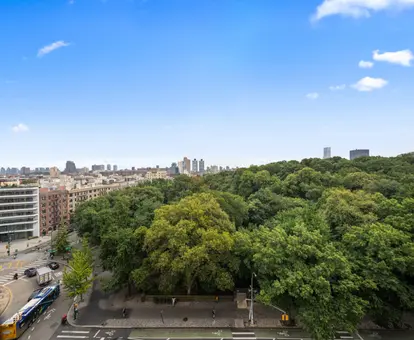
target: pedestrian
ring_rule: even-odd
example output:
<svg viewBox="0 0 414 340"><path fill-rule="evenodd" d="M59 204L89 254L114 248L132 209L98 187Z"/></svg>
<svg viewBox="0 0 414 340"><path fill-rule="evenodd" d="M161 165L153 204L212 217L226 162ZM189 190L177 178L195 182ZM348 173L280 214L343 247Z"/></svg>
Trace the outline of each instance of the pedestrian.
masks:
<svg viewBox="0 0 414 340"><path fill-rule="evenodd" d="M216 316L216 312L214 308L212 311L212 317L214 320Z"/></svg>
<svg viewBox="0 0 414 340"><path fill-rule="evenodd" d="M123 318L127 317L126 316L126 308L123 308L122 314L123 312Z"/></svg>
<svg viewBox="0 0 414 340"><path fill-rule="evenodd" d="M174 307L176 302L176 298L174 296L172 299L172 306Z"/></svg>

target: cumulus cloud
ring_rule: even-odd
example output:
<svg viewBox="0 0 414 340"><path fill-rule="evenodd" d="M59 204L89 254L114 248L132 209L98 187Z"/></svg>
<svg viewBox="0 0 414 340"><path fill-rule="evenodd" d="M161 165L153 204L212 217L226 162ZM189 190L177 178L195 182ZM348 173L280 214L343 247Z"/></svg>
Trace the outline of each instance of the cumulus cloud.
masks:
<svg viewBox="0 0 414 340"><path fill-rule="evenodd" d="M52 52L53 51L63 47L69 46L70 44L64 41L57 41L53 43L45 46L40 49L39 50L37 56L40 57Z"/></svg>
<svg viewBox="0 0 414 340"><path fill-rule="evenodd" d="M12 131L17 133L20 132L24 132L29 130L28 126L24 124L20 123L12 127Z"/></svg>
<svg viewBox="0 0 414 340"><path fill-rule="evenodd" d="M319 98L319 94L315 92L311 93L308 93L306 96L306 98L313 100L315 100Z"/></svg>
<svg viewBox="0 0 414 340"><path fill-rule="evenodd" d="M343 90L347 87L345 86L347 85L344 84L340 85L331 86L328 88L332 91L338 91Z"/></svg>
<svg viewBox="0 0 414 340"><path fill-rule="evenodd" d="M356 83L352 85L352 87L357 90L363 92L370 92L377 89L381 89L382 88L388 84L388 81L385 80L381 78L376 78L366 77L361 79Z"/></svg>
<svg viewBox="0 0 414 340"><path fill-rule="evenodd" d="M410 50L406 49L407 50L402 50L394 52L388 52L380 53L379 50L373 51L373 59L377 61L381 61L390 63L397 64L407 67L411 66L411 62L414 58L413 54Z"/></svg>
<svg viewBox="0 0 414 340"><path fill-rule="evenodd" d="M373 62L369 61L365 61L361 60L358 64L359 67L362 68L372 68L374 64Z"/></svg>
<svg viewBox="0 0 414 340"><path fill-rule="evenodd" d="M357 18L366 17L370 17L373 12L377 12L389 9L404 9L414 7L414 0L324 0L317 8L315 13L312 18L312 20L316 21L328 16L339 15Z"/></svg>

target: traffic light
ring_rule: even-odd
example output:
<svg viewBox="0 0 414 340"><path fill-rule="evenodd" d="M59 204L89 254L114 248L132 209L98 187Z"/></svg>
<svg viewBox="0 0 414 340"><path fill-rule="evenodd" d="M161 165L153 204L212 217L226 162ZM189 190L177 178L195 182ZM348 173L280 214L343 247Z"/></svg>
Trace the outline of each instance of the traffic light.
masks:
<svg viewBox="0 0 414 340"><path fill-rule="evenodd" d="M282 321L289 321L289 316L286 314L282 314Z"/></svg>

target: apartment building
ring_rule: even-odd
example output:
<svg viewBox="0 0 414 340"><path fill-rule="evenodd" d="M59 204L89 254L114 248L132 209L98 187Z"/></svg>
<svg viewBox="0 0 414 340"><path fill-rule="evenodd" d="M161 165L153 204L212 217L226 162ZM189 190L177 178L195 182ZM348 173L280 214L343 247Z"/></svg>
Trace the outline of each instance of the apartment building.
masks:
<svg viewBox="0 0 414 340"><path fill-rule="evenodd" d="M162 179L166 179L168 176L168 174L166 170L160 170L156 171L148 171L145 175L145 179L148 180Z"/></svg>
<svg viewBox="0 0 414 340"><path fill-rule="evenodd" d="M69 191L69 213L73 213L78 205L83 202L96 198L100 197L107 194L112 191L121 189L135 184L136 182L127 182L117 183L106 185L87 187L80 188L78 189L74 189Z"/></svg>
<svg viewBox="0 0 414 340"><path fill-rule="evenodd" d="M67 223L70 219L69 206L69 191L63 186L59 187L41 188L39 190L40 212L40 230L42 235L46 235L49 231L56 230L61 222Z"/></svg>
<svg viewBox="0 0 414 340"><path fill-rule="evenodd" d="M36 187L28 187L22 186L20 187L4 187L0 188L0 240L3 242L7 242L10 236L10 240L23 239L33 236L39 236L39 189Z"/></svg>

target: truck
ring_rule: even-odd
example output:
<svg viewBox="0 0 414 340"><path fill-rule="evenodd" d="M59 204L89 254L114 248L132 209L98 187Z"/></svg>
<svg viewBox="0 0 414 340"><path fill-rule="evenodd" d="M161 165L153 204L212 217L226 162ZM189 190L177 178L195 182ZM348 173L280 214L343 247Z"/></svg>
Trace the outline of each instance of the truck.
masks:
<svg viewBox="0 0 414 340"><path fill-rule="evenodd" d="M47 284L53 280L52 272L54 272L48 267L42 267L37 269L36 278L37 276L37 283L42 286Z"/></svg>

